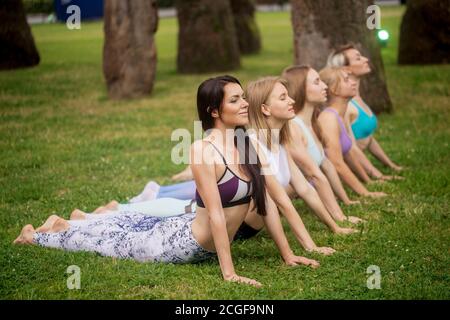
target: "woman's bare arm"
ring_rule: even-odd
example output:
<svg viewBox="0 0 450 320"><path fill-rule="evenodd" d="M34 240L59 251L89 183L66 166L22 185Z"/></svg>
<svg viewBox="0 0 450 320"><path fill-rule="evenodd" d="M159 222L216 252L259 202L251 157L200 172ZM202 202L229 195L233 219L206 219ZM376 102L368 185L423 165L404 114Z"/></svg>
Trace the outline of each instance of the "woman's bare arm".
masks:
<svg viewBox="0 0 450 320"><path fill-rule="evenodd" d="M235 271L231 254L230 241L227 230L226 221L219 192L217 186L217 179L215 169L215 164L211 161L216 155L210 146L205 141L196 141L191 148L191 167L198 191L202 199L209 216L211 232L213 239L223 277L226 281L233 281L242 282L258 286L261 285L254 280L238 276Z"/></svg>

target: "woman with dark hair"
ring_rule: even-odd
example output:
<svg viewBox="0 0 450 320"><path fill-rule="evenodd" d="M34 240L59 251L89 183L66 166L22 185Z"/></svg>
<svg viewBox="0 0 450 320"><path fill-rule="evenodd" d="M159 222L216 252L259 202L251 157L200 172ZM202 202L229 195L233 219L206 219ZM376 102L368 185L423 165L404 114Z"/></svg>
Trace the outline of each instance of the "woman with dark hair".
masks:
<svg viewBox="0 0 450 320"><path fill-rule="evenodd" d="M201 261L217 254L223 277L227 281L241 282L257 286L262 285L255 280L237 275L231 257L230 243L249 210L253 211L262 216L270 233L278 247L285 262L290 265L305 264L316 268L319 264L317 261L294 255L289 246L276 211L270 209L270 197L266 194L265 179L260 173L260 163L256 156L256 161L250 161L256 154L244 131L237 129L248 124L248 104L245 100L243 91L238 80L228 75L205 80L199 87L197 97L198 114L205 130L211 130L207 138L195 142L191 147L191 165L197 187L196 195L197 212L168 218L153 217L136 212L100 215L101 218L90 220L66 220L52 215L44 225L35 230L32 225L26 225L15 242L19 244L36 244L46 247L60 248L73 251L93 251L102 255L123 258L129 258L144 262L184 263ZM316 249L311 243L311 249Z"/></svg>

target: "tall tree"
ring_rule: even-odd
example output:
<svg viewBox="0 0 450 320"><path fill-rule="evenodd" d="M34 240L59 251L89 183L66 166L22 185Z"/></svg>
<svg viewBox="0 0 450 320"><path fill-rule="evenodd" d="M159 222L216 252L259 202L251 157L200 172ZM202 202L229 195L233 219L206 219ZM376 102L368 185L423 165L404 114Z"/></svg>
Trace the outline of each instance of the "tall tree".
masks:
<svg viewBox="0 0 450 320"><path fill-rule="evenodd" d="M407 8L402 20L400 35L399 55L398 58L399 64L431 64L450 63L450 0L407 0Z"/></svg>
<svg viewBox="0 0 450 320"><path fill-rule="evenodd" d="M361 81L361 95L376 113L392 110L392 105L386 84L384 68L379 45L376 39L375 32L368 28L366 22L369 17L366 13L367 7L374 3L370 0L341 0L337 1L319 0L291 0L292 8L292 20L294 36L295 64L307 64L317 69L323 68L326 64L327 57L333 48L349 42L354 43L362 53L370 59L373 71Z"/></svg>
<svg viewBox="0 0 450 320"><path fill-rule="evenodd" d="M224 71L236 69L240 67L240 55L231 8L229 0L176 0L176 6L179 26L177 68L180 73L198 73Z"/></svg>
<svg viewBox="0 0 450 320"><path fill-rule="evenodd" d="M237 34L239 49L241 54L251 54L258 53L261 48L261 41L259 29L255 20L254 14L255 10L255 5L253 0L230 0L232 11L233 13L234 23Z"/></svg>
<svg viewBox="0 0 450 320"><path fill-rule="evenodd" d="M2 2L0 6L0 70L4 70L35 66L39 64L40 58L34 42L30 27L27 22L22 0L8 0Z"/></svg>
<svg viewBox="0 0 450 320"><path fill-rule="evenodd" d="M142 96L151 93L154 83L157 61L154 35L157 29L158 20L156 0L135 0L131 1L117 0L105 0L104 6L104 26L105 40L103 52L103 70L107 85L109 96L114 99L130 98Z"/></svg>

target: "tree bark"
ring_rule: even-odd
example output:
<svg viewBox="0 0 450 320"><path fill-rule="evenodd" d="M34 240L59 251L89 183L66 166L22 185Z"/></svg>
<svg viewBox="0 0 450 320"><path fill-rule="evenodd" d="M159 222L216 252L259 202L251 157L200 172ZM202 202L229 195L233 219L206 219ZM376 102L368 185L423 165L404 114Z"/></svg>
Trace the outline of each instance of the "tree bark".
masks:
<svg viewBox="0 0 450 320"><path fill-rule="evenodd" d="M292 8L292 21L294 36L295 64L306 64L318 70L325 67L327 58L333 48L350 42L354 43L363 54L370 59L372 67L372 73L361 80L361 96L371 107L374 112L392 111L392 105L386 84L384 68L379 45L376 39L375 31L369 30L366 24L367 18L366 9L374 2L370 0L341 0L337 1L319 0L291 0Z"/></svg>
<svg viewBox="0 0 450 320"><path fill-rule="evenodd" d="M39 64L40 60L39 54L36 48L30 27L27 22L22 0L7 0L2 2L0 6L0 70L7 70L34 66Z"/></svg>
<svg viewBox="0 0 450 320"><path fill-rule="evenodd" d="M253 0L230 0L232 11L233 13L234 23L237 34L239 49L241 54L254 54L259 52L261 48L261 41L259 29L255 20L254 15L255 9L255 5Z"/></svg>
<svg viewBox="0 0 450 320"><path fill-rule="evenodd" d="M157 61L154 35L157 29L158 20L156 0L105 0L104 7L104 28L105 40L103 52L103 70L110 98L114 99L133 98L150 94L153 88Z"/></svg>
<svg viewBox="0 0 450 320"><path fill-rule="evenodd" d="M399 64L445 64L450 62L450 0L408 0L407 4L407 8L402 20L400 35L399 55L398 60Z"/></svg>
<svg viewBox="0 0 450 320"><path fill-rule="evenodd" d="M229 0L176 0L176 6L179 26L177 68L179 73L198 73L227 71L236 69L240 67L240 56L237 38L230 4Z"/></svg>

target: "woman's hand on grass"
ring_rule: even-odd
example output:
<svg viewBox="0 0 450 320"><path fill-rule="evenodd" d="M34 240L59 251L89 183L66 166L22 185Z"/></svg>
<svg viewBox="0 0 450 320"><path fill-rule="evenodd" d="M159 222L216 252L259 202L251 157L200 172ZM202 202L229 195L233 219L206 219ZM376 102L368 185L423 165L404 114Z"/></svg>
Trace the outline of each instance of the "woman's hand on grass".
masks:
<svg viewBox="0 0 450 320"><path fill-rule="evenodd" d="M348 205L353 205L360 204L362 203L358 200L349 200L343 204Z"/></svg>
<svg viewBox="0 0 450 320"><path fill-rule="evenodd" d="M348 221L353 224L357 224L362 223L367 221L358 217L353 216L349 216L345 219Z"/></svg>
<svg viewBox="0 0 450 320"><path fill-rule="evenodd" d="M331 255L336 252L336 250L330 247L315 247L306 251L311 252L316 252L325 255Z"/></svg>
<svg viewBox="0 0 450 320"><path fill-rule="evenodd" d="M372 198L379 198L387 196L387 194L383 192L368 192L368 193L364 195Z"/></svg>
<svg viewBox="0 0 450 320"><path fill-rule="evenodd" d="M320 264L318 261L311 259L309 259L305 257L293 255L288 256L290 257L285 258L285 263L290 266L294 266L301 265L311 266L313 268L317 268L321 265Z"/></svg>
<svg viewBox="0 0 450 320"><path fill-rule="evenodd" d="M260 288L262 285L261 283L253 279L248 278L240 276L239 276L236 274L233 275L225 277L224 278L225 281L235 282L247 284Z"/></svg>

